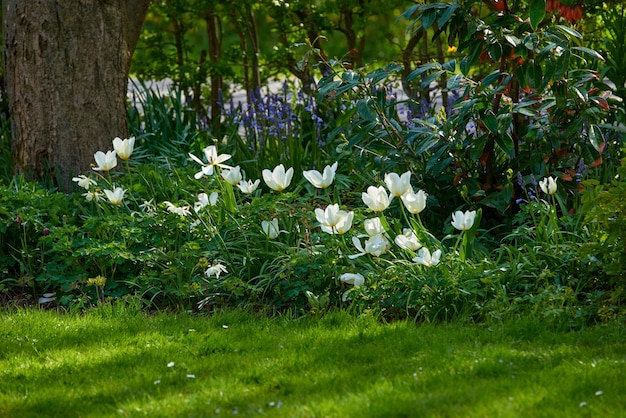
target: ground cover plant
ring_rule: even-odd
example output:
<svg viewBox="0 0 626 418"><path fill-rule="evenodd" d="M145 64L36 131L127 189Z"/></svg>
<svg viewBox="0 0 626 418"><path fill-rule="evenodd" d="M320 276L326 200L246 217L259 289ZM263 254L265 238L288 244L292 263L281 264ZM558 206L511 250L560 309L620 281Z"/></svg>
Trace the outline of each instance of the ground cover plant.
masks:
<svg viewBox="0 0 626 418"><path fill-rule="evenodd" d="M96 152L93 165L74 178L76 192L67 196L16 175L0 185L0 288L3 302L88 307L135 295L149 308L208 311L229 306L275 313L322 314L336 308L375 313L385 318L439 323L459 318L472 323L526 312L566 320L573 328L624 316L623 212L618 205L623 194L623 105L603 75L604 55L584 45L583 34L560 13L540 7L542 2L532 2L496 13L474 7L474 2L412 6L403 16L414 30L449 42L448 61L426 63L410 71L396 64L374 69L352 67L340 59L329 59L312 43L301 65L315 63L325 72L313 89L287 83L280 92L264 95L257 90L247 105L222 103L225 117L216 129L206 125L179 86L161 94L137 85L128 114L133 137L112 139L111 147ZM398 87L413 83L441 98L426 105L414 98L398 98Z"/></svg>
<svg viewBox="0 0 626 418"><path fill-rule="evenodd" d="M297 417L338 416L381 417L422 416L426 417L521 416L621 416L626 406L624 373L626 368L624 324L617 321L573 332L559 323L548 323L541 317L491 322L481 325L451 324L416 326L411 320L382 324L378 318L337 312L319 318L286 316L273 318L239 311L221 312L208 317L184 313L145 314L138 305L129 300L124 303L106 304L80 315L47 310L3 310L0 315L0 416L34 417L39 416L274 416Z"/></svg>

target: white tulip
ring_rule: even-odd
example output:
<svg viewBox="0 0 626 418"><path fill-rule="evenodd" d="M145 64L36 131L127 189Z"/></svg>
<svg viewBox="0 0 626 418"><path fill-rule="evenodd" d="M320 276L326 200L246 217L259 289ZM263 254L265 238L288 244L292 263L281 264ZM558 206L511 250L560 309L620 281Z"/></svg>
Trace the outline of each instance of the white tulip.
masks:
<svg viewBox="0 0 626 418"><path fill-rule="evenodd" d="M293 168L289 168L286 172L283 164L279 164L281 165L276 166L273 171L266 169L262 171L263 178L266 184L272 189L280 192L287 188L290 184L293 176L294 171Z"/></svg>

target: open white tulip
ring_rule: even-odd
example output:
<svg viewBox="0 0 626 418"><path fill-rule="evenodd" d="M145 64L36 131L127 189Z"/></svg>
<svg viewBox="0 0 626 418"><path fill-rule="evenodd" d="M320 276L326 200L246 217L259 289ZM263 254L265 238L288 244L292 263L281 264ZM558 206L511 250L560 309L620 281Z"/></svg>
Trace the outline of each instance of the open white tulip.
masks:
<svg viewBox="0 0 626 418"><path fill-rule="evenodd" d="M349 212L339 209L339 204L330 204L324 211L320 208L315 209L316 217L323 231L330 234L345 234L351 227L354 216L354 212Z"/></svg>
<svg viewBox="0 0 626 418"><path fill-rule="evenodd" d="M135 137L131 137L126 139L122 139L117 136L113 141L113 145L114 149L119 157L123 160L128 160L131 156L133 152L134 148L135 141Z"/></svg>
<svg viewBox="0 0 626 418"><path fill-rule="evenodd" d="M105 154L103 151L98 151L94 154L94 158L96 162L97 166L92 169L98 171L109 171L117 166L116 151L109 151Z"/></svg>
<svg viewBox="0 0 626 418"><path fill-rule="evenodd" d="M366 254L369 254L378 257L384 253L389 249L389 243L386 239L383 234L379 234L372 237L365 241L364 247L358 237L353 237L352 239L353 243L359 252L359 253L353 255L349 255L348 258L353 259L357 258Z"/></svg>
<svg viewBox="0 0 626 418"><path fill-rule="evenodd" d="M390 198L383 186L376 187L374 186L368 186L367 193L363 192L362 197L363 202L371 209L376 212L382 212L389 206L390 202Z"/></svg>
<svg viewBox="0 0 626 418"><path fill-rule="evenodd" d="M471 229L475 221L476 211L468 211L464 212L460 211L457 211L452 214L452 224L455 228L459 230L464 231Z"/></svg>
<svg viewBox="0 0 626 418"><path fill-rule="evenodd" d="M552 195L556 193L557 189L557 184L555 179L551 176L548 177L543 179L544 180L539 181L539 185L542 191L546 194Z"/></svg>
<svg viewBox="0 0 626 418"><path fill-rule="evenodd" d="M381 222L380 218L373 218L369 219L364 220L364 228L368 236L371 237L381 234L385 232Z"/></svg>
<svg viewBox="0 0 626 418"><path fill-rule="evenodd" d="M408 228L404 228L402 235L398 235L393 241L401 248L406 250L415 251L422 247L422 246L418 239L413 230Z"/></svg>
<svg viewBox="0 0 626 418"><path fill-rule="evenodd" d="M399 197L407 193L412 192L412 188L410 184L411 171L408 171L400 176L395 173L389 173L384 175L384 181L391 195Z"/></svg>
<svg viewBox="0 0 626 418"><path fill-rule="evenodd" d="M125 192L121 187L116 187L113 191L106 189L104 191L105 194L111 203L115 205L120 205L123 201L123 199Z"/></svg>
<svg viewBox="0 0 626 418"><path fill-rule="evenodd" d="M410 213L414 214L418 214L422 212L426 207L427 195L423 190L419 190L416 194L412 191L401 196L401 199L405 207Z"/></svg>
<svg viewBox="0 0 626 418"><path fill-rule="evenodd" d="M332 183L334 179L338 164L336 161L332 166L326 166L321 174L318 170L311 170L303 171L303 175L314 187L323 189L329 187Z"/></svg>
<svg viewBox="0 0 626 418"><path fill-rule="evenodd" d="M251 194L255 192L258 187L260 183L260 179L258 179L253 182L251 180L243 181L245 180L240 181L237 185L241 192L245 194Z"/></svg>
<svg viewBox="0 0 626 418"><path fill-rule="evenodd" d="M266 169L262 171L263 178L266 184L272 189L280 192L287 188L290 184L293 176L294 171L293 168L289 168L286 172L283 164L279 164L279 165L275 167L273 171Z"/></svg>
<svg viewBox="0 0 626 418"><path fill-rule="evenodd" d="M441 250L437 250L431 255L430 251L424 247L419 249L418 256L412 259L417 263L422 264L429 267L437 265L440 261L441 254Z"/></svg>
<svg viewBox="0 0 626 418"><path fill-rule="evenodd" d="M355 286L361 286L364 282L365 281L364 277L360 274L356 273L357 274L351 273L345 273L340 276L340 280L345 283L354 285Z"/></svg>
<svg viewBox="0 0 626 418"><path fill-rule="evenodd" d="M214 144L203 149L203 151L208 162L207 164L201 160L193 154L189 153L189 157L193 160L198 163L202 166L201 171L195 174L193 178L199 179L206 175L212 175L215 167L219 167L229 169L232 167L223 163L231 158L231 155L227 154L223 154L219 155L217 152L217 148Z"/></svg>
<svg viewBox="0 0 626 418"><path fill-rule="evenodd" d="M233 186L238 184L242 179L242 176L240 166L236 166L230 169L226 169L222 170L221 175L224 180Z"/></svg>

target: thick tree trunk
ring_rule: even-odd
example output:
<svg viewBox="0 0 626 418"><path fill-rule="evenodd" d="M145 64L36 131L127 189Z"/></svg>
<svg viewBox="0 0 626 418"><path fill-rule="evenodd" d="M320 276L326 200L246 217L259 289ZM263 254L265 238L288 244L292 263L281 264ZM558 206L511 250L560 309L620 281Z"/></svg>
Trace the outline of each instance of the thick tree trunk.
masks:
<svg viewBox="0 0 626 418"><path fill-rule="evenodd" d="M150 0L119 0L3 0L3 28L5 77L12 122L12 152L15 171L36 178L53 175L62 190L70 191L73 176L89 169L95 151L112 149L111 141L115 136L125 137L127 133L126 103L127 79L131 59Z"/></svg>

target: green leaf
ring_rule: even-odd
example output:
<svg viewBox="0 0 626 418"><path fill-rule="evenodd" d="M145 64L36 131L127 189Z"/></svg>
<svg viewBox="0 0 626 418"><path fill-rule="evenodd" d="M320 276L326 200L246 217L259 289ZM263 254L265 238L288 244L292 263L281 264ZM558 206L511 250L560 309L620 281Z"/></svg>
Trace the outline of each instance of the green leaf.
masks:
<svg viewBox="0 0 626 418"><path fill-rule="evenodd" d="M442 75L442 74L446 72L442 70L439 70L432 73L425 77L421 83L421 87L423 88L427 88L428 87Z"/></svg>
<svg viewBox="0 0 626 418"><path fill-rule="evenodd" d="M457 3L455 2L448 7L446 8L437 21L437 25L439 28L443 28L443 27L453 15L457 8Z"/></svg>
<svg viewBox="0 0 626 418"><path fill-rule="evenodd" d="M529 50L534 50L539 44L539 39L537 35L533 33L530 33L524 37L523 43L524 47L528 49Z"/></svg>
<svg viewBox="0 0 626 418"><path fill-rule="evenodd" d="M586 54L593 58L601 61L605 61L604 57L601 54L594 50L589 48L583 47L574 47L570 48L573 50L577 50Z"/></svg>
<svg viewBox="0 0 626 418"><path fill-rule="evenodd" d="M368 99L362 99L357 102L357 110L360 117L367 121L378 121L378 114L374 111L370 105L371 99L367 98Z"/></svg>
<svg viewBox="0 0 626 418"><path fill-rule="evenodd" d="M514 144L511 136L507 133L505 134L496 135L495 140L496 144L508 155L510 156L514 156Z"/></svg>
<svg viewBox="0 0 626 418"><path fill-rule="evenodd" d="M446 88L449 90L454 90L459 89L461 85L461 81L464 79L463 75L459 74L455 74L455 75L449 78L447 82Z"/></svg>
<svg viewBox="0 0 626 418"><path fill-rule="evenodd" d="M434 69L438 69L442 66L438 63L428 63L422 65L416 69L411 72L406 78L407 81L410 81L414 79L424 73L428 71Z"/></svg>
<svg viewBox="0 0 626 418"><path fill-rule="evenodd" d="M452 60L447 62L442 65L442 68L447 71L452 72L456 70L456 60L454 59Z"/></svg>
<svg viewBox="0 0 626 418"><path fill-rule="evenodd" d="M486 128L492 133L498 133L498 122L496 117L492 114L486 114L482 119L483 122Z"/></svg>
<svg viewBox="0 0 626 418"><path fill-rule="evenodd" d="M579 32L572 28L567 26L561 25L554 26L562 32L573 37L580 39L584 38L583 37Z"/></svg>
<svg viewBox="0 0 626 418"><path fill-rule="evenodd" d="M500 77L500 70L496 70L491 73L483 78L482 82L481 82L483 89L491 84L495 81Z"/></svg>
<svg viewBox="0 0 626 418"><path fill-rule="evenodd" d="M605 141L602 132L598 126L594 124L590 126L589 134L589 138L590 142L596 151L600 152L601 146L604 141Z"/></svg>
<svg viewBox="0 0 626 418"><path fill-rule="evenodd" d="M542 22L545 16L546 8L546 0L531 0L530 5L530 23L533 30L536 30L541 22Z"/></svg>
<svg viewBox="0 0 626 418"><path fill-rule="evenodd" d="M435 21L437 17L437 10L433 9L424 12L421 18L423 28L426 29L430 28Z"/></svg>
<svg viewBox="0 0 626 418"><path fill-rule="evenodd" d="M537 64L528 65L525 77L528 84L530 88L536 89L540 88L542 84L543 78L541 66Z"/></svg>

